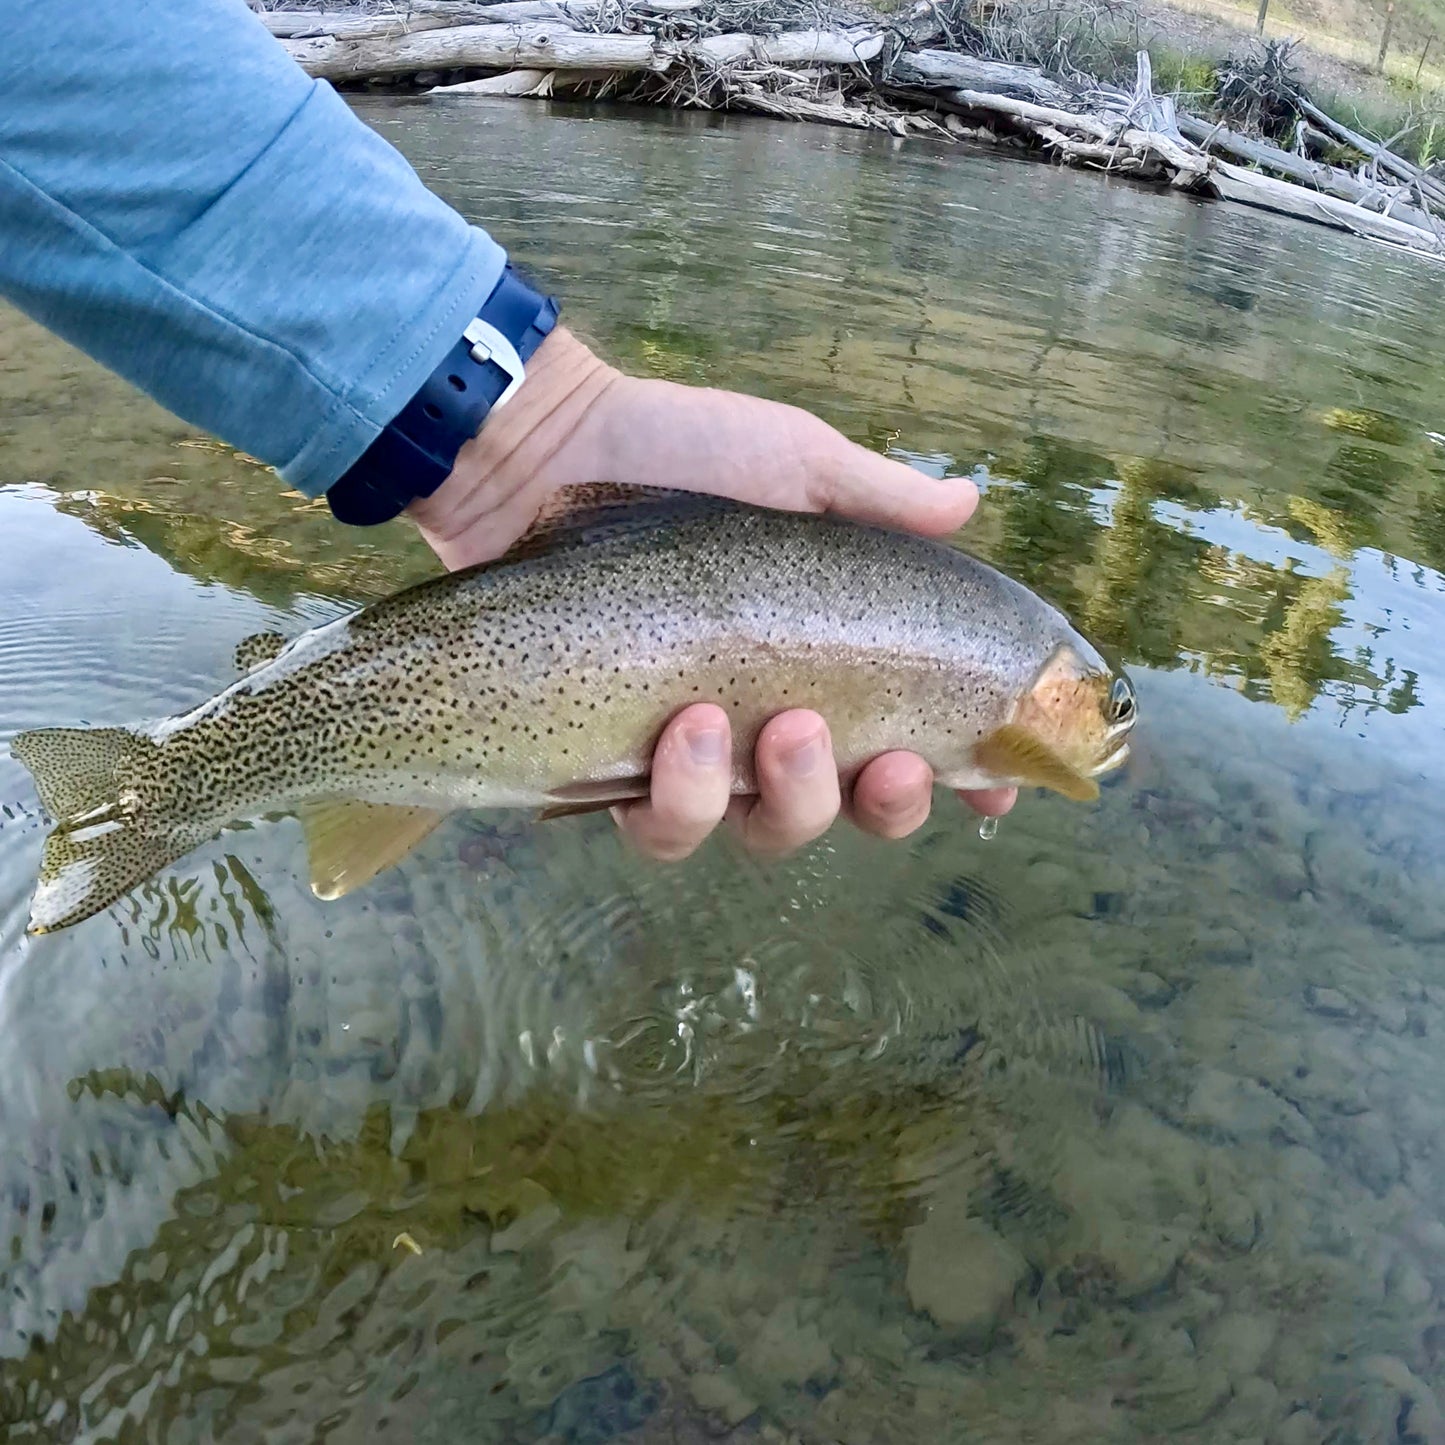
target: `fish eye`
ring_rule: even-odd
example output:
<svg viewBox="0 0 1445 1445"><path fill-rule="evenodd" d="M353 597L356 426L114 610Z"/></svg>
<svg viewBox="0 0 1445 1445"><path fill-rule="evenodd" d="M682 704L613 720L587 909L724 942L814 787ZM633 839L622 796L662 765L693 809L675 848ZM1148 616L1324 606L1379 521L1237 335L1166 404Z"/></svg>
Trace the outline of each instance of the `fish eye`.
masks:
<svg viewBox="0 0 1445 1445"><path fill-rule="evenodd" d="M1132 720L1135 714L1136 706L1134 691L1127 679L1120 677L1114 682L1110 692L1109 703L1109 715L1111 723L1119 723Z"/></svg>

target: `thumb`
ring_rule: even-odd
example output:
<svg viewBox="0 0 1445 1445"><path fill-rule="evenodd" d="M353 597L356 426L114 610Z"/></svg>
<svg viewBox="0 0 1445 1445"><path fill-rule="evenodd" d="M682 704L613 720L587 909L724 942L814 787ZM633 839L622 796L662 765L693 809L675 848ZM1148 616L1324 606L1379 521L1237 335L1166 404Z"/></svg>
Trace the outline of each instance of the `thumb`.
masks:
<svg viewBox="0 0 1445 1445"><path fill-rule="evenodd" d="M818 509L864 522L931 535L943 535L957 530L973 516L980 496L971 479L958 477L934 478L904 464L848 441L838 434L835 465L822 469L821 480L812 490Z"/></svg>

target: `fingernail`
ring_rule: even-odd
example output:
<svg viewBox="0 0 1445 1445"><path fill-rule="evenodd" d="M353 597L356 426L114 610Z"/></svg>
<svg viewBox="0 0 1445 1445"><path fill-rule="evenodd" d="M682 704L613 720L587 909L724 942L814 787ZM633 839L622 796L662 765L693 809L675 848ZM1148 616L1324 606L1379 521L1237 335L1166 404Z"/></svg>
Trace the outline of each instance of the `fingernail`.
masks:
<svg viewBox="0 0 1445 1445"><path fill-rule="evenodd" d="M723 761L725 746L724 732L717 728L703 728L689 731L687 738L690 755L694 764L703 767L715 767Z"/></svg>
<svg viewBox="0 0 1445 1445"><path fill-rule="evenodd" d="M814 772L822 761L824 753L824 741L821 735L815 735L783 752L781 760L786 771L795 778L806 778Z"/></svg>

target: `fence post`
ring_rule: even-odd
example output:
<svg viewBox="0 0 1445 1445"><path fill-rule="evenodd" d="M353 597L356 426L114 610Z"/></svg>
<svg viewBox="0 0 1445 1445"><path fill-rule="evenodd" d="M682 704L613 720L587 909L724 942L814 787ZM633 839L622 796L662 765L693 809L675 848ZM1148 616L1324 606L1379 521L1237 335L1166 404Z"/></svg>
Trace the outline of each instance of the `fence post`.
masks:
<svg viewBox="0 0 1445 1445"><path fill-rule="evenodd" d="M1259 8L1257 17L1256 28L1257 34L1263 35L1265 26L1266 16L1269 4L1269 0L1260 0Z"/></svg>
<svg viewBox="0 0 1445 1445"><path fill-rule="evenodd" d="M1386 56L1392 31L1395 12L1395 6L1392 0L1387 6L1386 18L1379 51L1376 69L1383 74Z"/></svg>
<svg viewBox="0 0 1445 1445"><path fill-rule="evenodd" d="M1418 86L1425 61L1435 37L1433 34L1428 36L1420 58L1415 79Z"/></svg>

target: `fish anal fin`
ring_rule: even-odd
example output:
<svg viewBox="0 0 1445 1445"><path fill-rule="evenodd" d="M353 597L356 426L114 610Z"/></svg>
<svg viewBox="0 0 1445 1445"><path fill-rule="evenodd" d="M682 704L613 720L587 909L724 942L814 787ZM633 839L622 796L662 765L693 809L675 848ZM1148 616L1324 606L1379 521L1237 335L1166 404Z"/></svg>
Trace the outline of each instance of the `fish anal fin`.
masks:
<svg viewBox="0 0 1445 1445"><path fill-rule="evenodd" d="M1098 799L1099 789L1097 783L1074 768L1027 728L1014 724L1004 724L974 746L974 760L998 779L1017 780L1025 784L1049 788L1074 801L1089 802Z"/></svg>
<svg viewBox="0 0 1445 1445"><path fill-rule="evenodd" d="M591 782L578 782L553 790L548 796L547 804L537 816L536 822L547 821L606 810L618 803L635 800L647 796L651 778L643 776Z"/></svg>
<svg viewBox="0 0 1445 1445"><path fill-rule="evenodd" d="M303 805L298 811L306 838L312 891L321 899L334 900L362 886L381 872L397 863L436 828L447 814L427 808L369 803L351 799L331 799Z"/></svg>
<svg viewBox="0 0 1445 1445"><path fill-rule="evenodd" d="M244 674L274 660L287 645L288 639L279 632L267 631L247 636L237 644L234 654L234 666L238 672Z"/></svg>

